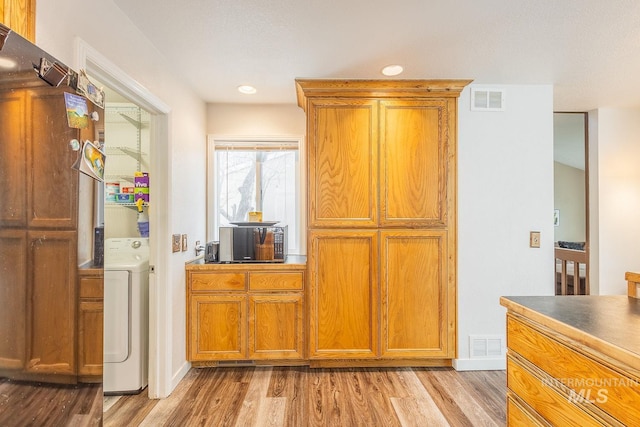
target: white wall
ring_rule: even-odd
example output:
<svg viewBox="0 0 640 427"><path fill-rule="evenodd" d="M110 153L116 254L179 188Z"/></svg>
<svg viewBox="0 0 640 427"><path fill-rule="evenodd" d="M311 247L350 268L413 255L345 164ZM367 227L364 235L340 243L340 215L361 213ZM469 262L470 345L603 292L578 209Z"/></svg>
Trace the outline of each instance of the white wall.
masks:
<svg viewBox="0 0 640 427"><path fill-rule="evenodd" d="M306 132L304 111L296 105L285 104L263 105L241 104L208 104L207 109L207 133L213 135L236 136L258 136L281 135L304 136ZM292 81L291 90L296 91Z"/></svg>
<svg viewBox="0 0 640 427"><path fill-rule="evenodd" d="M185 294L184 263L194 257L193 244L195 240L205 240L205 193L206 105L175 73L180 64L170 64L110 0L87 0L80 2L66 0L37 2L36 43L63 62L72 66L75 58L75 38L79 37L169 107L168 126L168 146L151 146L160 152L156 154L170 166L158 176L150 176L152 195L154 182L166 180L170 210L157 212L163 224L155 224L176 233L187 233L191 244L189 251L171 254L170 239L163 239L153 242L160 254L165 254L169 265L159 266L167 277L157 277L156 285L164 290L154 292L166 296L159 309L169 330L160 331L164 344L160 357L161 370L168 378L160 387L156 396L167 396L188 369L185 354Z"/></svg>
<svg viewBox="0 0 640 427"><path fill-rule="evenodd" d="M595 160L597 169L597 178L596 185L590 185L590 193L598 192L591 196L591 204L597 203L597 211L599 228L596 235L597 246L594 246L593 231L591 241L592 252L597 252L599 293L603 295L626 294L626 283L623 278L626 271L640 272L640 258L638 254L638 242L640 242L640 170L638 159L640 159L640 109L626 109L604 108L590 115L590 120L597 120L597 134L591 133L591 143L597 139L597 156ZM590 171L595 169L592 165Z"/></svg>
<svg viewBox="0 0 640 427"><path fill-rule="evenodd" d="M457 369L505 368L504 357L488 359L470 359L469 335L505 336L505 311L499 304L499 296L534 295L554 295L553 274L553 94L552 86L500 86L506 91L506 112L470 112L470 88L466 88L461 95L459 103L458 196L458 267L458 359L455 365ZM529 248L529 231L541 231L541 248Z"/></svg>

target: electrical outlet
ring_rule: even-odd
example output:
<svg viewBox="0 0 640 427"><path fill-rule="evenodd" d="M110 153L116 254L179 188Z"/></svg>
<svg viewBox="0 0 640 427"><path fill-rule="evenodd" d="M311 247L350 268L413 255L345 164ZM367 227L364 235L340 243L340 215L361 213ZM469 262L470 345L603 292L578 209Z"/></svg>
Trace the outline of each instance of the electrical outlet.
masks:
<svg viewBox="0 0 640 427"><path fill-rule="evenodd" d="M188 244L187 243L187 234L182 234L182 252L187 251Z"/></svg>
<svg viewBox="0 0 640 427"><path fill-rule="evenodd" d="M173 234L172 237L172 252L179 252L181 249L181 235L179 234Z"/></svg>
<svg viewBox="0 0 640 427"><path fill-rule="evenodd" d="M531 231L530 234L530 247L533 248L540 248L540 232L538 231Z"/></svg>

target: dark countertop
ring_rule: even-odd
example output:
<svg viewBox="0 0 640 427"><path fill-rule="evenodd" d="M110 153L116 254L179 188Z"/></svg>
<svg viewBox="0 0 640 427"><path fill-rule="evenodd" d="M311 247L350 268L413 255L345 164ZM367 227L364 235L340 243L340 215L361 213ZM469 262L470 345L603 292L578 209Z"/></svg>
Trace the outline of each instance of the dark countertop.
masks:
<svg viewBox="0 0 640 427"><path fill-rule="evenodd" d="M93 261L88 261L84 263L79 265L78 266L78 270L81 271L101 271L105 270L103 265L98 266L93 263Z"/></svg>
<svg viewBox="0 0 640 427"><path fill-rule="evenodd" d="M285 262L266 262L244 263L205 263L203 257L185 264L186 270L196 271L213 271L236 270L242 269L247 270L298 270L306 268L306 256L294 255L288 255Z"/></svg>
<svg viewBox="0 0 640 427"><path fill-rule="evenodd" d="M500 303L511 312L519 314L565 335L570 338L610 356L623 361L640 371L640 300L626 296L510 296L500 298Z"/></svg>

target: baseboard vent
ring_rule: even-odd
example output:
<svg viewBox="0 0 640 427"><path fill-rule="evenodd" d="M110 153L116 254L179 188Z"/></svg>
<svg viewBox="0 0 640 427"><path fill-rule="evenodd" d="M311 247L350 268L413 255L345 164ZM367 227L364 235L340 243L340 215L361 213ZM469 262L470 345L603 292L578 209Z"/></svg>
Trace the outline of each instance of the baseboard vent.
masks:
<svg viewBox="0 0 640 427"><path fill-rule="evenodd" d="M504 356L506 348L504 344L504 337L499 335L470 335L469 339L470 349L470 359L479 358L494 358Z"/></svg>
<svg viewBox="0 0 640 427"><path fill-rule="evenodd" d="M505 111L505 94L504 90L500 89L472 88L471 91L471 111Z"/></svg>
<svg viewBox="0 0 640 427"><path fill-rule="evenodd" d="M232 360L228 361L219 361L216 366L223 367L235 367L252 366L256 366L255 361L251 360Z"/></svg>

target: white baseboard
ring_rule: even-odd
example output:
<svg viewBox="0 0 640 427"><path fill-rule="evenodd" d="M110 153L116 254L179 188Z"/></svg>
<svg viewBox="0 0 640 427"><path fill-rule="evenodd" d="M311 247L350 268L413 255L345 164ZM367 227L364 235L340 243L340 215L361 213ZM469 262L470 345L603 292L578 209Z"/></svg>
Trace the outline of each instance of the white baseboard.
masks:
<svg viewBox="0 0 640 427"><path fill-rule="evenodd" d="M189 362L185 361L178 371L173 374L171 381L171 392L173 392L179 383L184 377L187 373L191 367L191 365Z"/></svg>
<svg viewBox="0 0 640 427"><path fill-rule="evenodd" d="M506 360L505 356L500 358L490 358L458 359L453 359L453 366L455 370L460 371L489 370L506 370Z"/></svg>

